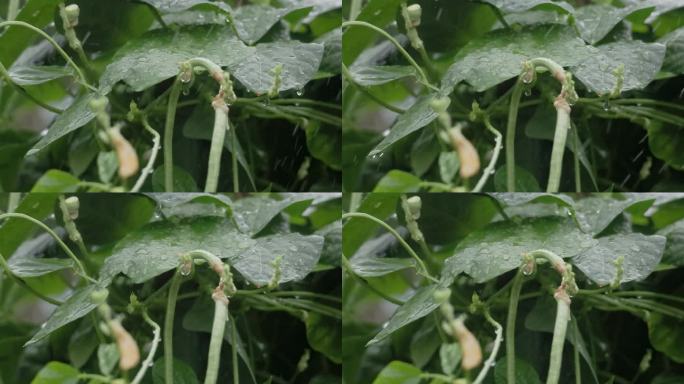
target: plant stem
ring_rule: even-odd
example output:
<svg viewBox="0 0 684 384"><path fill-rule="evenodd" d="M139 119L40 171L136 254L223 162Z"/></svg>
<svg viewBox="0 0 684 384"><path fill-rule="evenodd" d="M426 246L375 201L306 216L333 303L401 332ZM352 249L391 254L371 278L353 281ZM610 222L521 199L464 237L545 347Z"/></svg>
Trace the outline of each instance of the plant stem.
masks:
<svg viewBox="0 0 684 384"><path fill-rule="evenodd" d="M232 343L231 347L232 347L231 353L233 370L233 384L239 384L239 369L237 347L237 326L234 318L229 312L229 320L231 324L231 337Z"/></svg>
<svg viewBox="0 0 684 384"><path fill-rule="evenodd" d="M217 380L220 362L220 357L228 311L228 300L221 290L217 289L212 296L215 304L215 310L209 349L206 374L204 384L215 384Z"/></svg>
<svg viewBox="0 0 684 384"><path fill-rule="evenodd" d="M563 350L568 323L570 319L570 306L568 296L562 297L558 293L556 296L557 307L557 311L552 344L548 374L546 384L557 384L559 380L562 364Z"/></svg>
<svg viewBox="0 0 684 384"><path fill-rule="evenodd" d="M182 278L178 269L174 273L169 289L167 305L165 317L163 343L164 341L165 383L168 384L173 384L173 332L176 302L181 283Z"/></svg>
<svg viewBox="0 0 684 384"><path fill-rule="evenodd" d="M0 28L7 26L18 26L23 27L29 29L34 32L39 34L47 40L57 51L66 61L69 65L73 67L77 73L83 85L91 90L96 91L94 87L90 86L85 76L81 70L71 58L52 37L40 29L30 24L20 21L6 21L0 23Z"/></svg>
<svg viewBox="0 0 684 384"><path fill-rule="evenodd" d="M496 336L493 349L489 357L485 362L483 367L474 381L473 384L481 384L487 375L488 372L492 366L493 366L500 347L503 340L503 329L501 325L492 318L487 308L484 308L484 314L486 319L491 325L495 327L495 332Z"/></svg>
<svg viewBox="0 0 684 384"><path fill-rule="evenodd" d="M147 370L153 363L153 359L159 344L160 340L160 336L161 330L158 324L153 321L149 316L146 309L143 309L142 314L145 322L153 328L153 338L152 345L147 357L131 383L132 384L136 384L140 383L144 376Z"/></svg>
<svg viewBox="0 0 684 384"><path fill-rule="evenodd" d="M575 182L575 188L577 193L581 193L581 171L579 161L579 153L580 149L579 136L578 128L574 128L573 133L574 162Z"/></svg>
<svg viewBox="0 0 684 384"><path fill-rule="evenodd" d="M18 93L27 98L41 107L51 112L59 114L63 112L63 110L52 106L36 98L28 92L25 89L14 82L6 68L0 62L0 74L11 87Z"/></svg>
<svg viewBox="0 0 684 384"><path fill-rule="evenodd" d="M523 86L522 79L519 77L514 86L510 101L506 135L506 141L505 145L506 149L507 192L515 192L515 142L517 118L520 100L523 90Z"/></svg>
<svg viewBox="0 0 684 384"><path fill-rule="evenodd" d="M574 358L575 376L575 380L576 384L581 384L581 364L580 359L579 348L577 347L579 338L579 332L578 325L576 319L572 316L572 323L575 341L574 346Z"/></svg>
<svg viewBox="0 0 684 384"><path fill-rule="evenodd" d="M513 280L513 284L511 288L507 318L506 335L506 347L507 369L507 384L515 384L516 380L515 371L516 373L515 342L515 335L517 315L518 305L523 282L523 277L522 270L519 268Z"/></svg>
<svg viewBox="0 0 684 384"><path fill-rule="evenodd" d="M239 183L239 174L237 152L237 141L238 139L237 134L236 127L234 124L231 131L231 125L229 119L227 123L227 128L231 136L231 142L232 152L231 156L232 168L233 188L233 192L237 194L240 190Z"/></svg>
<svg viewBox="0 0 684 384"><path fill-rule="evenodd" d="M488 116L485 114L484 123L488 130L494 134L495 138L495 146L493 152L492 157L488 165L484 170L482 175L473 189L472 192L480 192L484 186L490 175L494 173L494 168L496 165L500 152L502 145L502 137L501 133L494 128L491 124Z"/></svg>
<svg viewBox="0 0 684 384"><path fill-rule="evenodd" d="M7 17L7 21L11 21L15 20L18 14L19 8L19 0L9 0L8 6Z"/></svg>
<svg viewBox="0 0 684 384"><path fill-rule="evenodd" d="M423 261L401 236L396 230L382 220L368 214L360 212L350 212L342 215L342 219L354 217L363 218L374 222L382 226L392 234L399 242L403 246L410 256L414 258L418 266L418 273L422 275L430 280L434 282L439 282L435 278L430 275Z"/></svg>
<svg viewBox="0 0 684 384"><path fill-rule="evenodd" d="M558 97L554 103L557 113L557 117L550 164L550 170L546 193L558 193L562 171L563 159L568 131L570 128L570 107L566 100L562 97Z"/></svg>
<svg viewBox="0 0 684 384"><path fill-rule="evenodd" d="M138 192L143 185L147 178L150 173L152 173L155 162L159 151L161 138L158 132L155 131L149 124L148 120L147 115L143 115L142 120L143 127L153 136L153 145L150 157L147 164L143 169L138 179L135 184L131 190L131 192Z"/></svg>
<svg viewBox="0 0 684 384"><path fill-rule="evenodd" d="M77 273L84 278L92 283L96 283L96 281L88 275L83 265L76 255L73 252L52 229L40 221L30 216L20 213L6 213L4 214L0 214L0 220L7 218L17 218L29 221L45 230L58 244L64 251L75 263L77 267Z"/></svg>
<svg viewBox="0 0 684 384"><path fill-rule="evenodd" d="M221 163L221 157L224 146L226 132L228 128L228 108L223 99L218 99L218 98L213 101L212 105L215 111L215 118L212 138L208 164L208 169L205 187L205 192L210 193L215 193L217 189Z"/></svg>
<svg viewBox="0 0 684 384"><path fill-rule="evenodd" d="M163 148L164 158L164 169L165 191L168 192L173 192L173 139L175 120L176 109L181 90L181 86L180 75L175 80L172 86L167 109Z"/></svg>
<svg viewBox="0 0 684 384"><path fill-rule="evenodd" d="M420 77L419 81L420 81L427 87L433 90L438 91L438 89L431 84L428 79L424 71L398 41L388 33L382 29L372 24L366 22L360 21L348 21L342 23L342 28L352 26L358 26L367 28L372 30L382 35L389 40L406 59L416 70Z"/></svg>
<svg viewBox="0 0 684 384"><path fill-rule="evenodd" d="M6 271L9 278L15 282L19 286L25 289L33 294L39 298L51 304L58 306L64 303L60 301L49 297L37 291L27 284L24 280L17 276L11 271L10 267L2 254L0 254L0 266Z"/></svg>

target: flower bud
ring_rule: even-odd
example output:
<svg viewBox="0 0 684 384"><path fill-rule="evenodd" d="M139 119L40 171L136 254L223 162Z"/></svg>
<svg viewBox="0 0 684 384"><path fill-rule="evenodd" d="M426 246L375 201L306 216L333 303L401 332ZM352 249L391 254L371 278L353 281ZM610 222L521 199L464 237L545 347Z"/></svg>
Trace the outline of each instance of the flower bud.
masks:
<svg viewBox="0 0 684 384"><path fill-rule="evenodd" d="M112 146L116 152L119 164L119 175L122 179L126 179L136 174L139 168L139 158L133 147L130 143L121 133L119 127L114 127L107 131Z"/></svg>
<svg viewBox="0 0 684 384"><path fill-rule="evenodd" d="M462 319L458 319L453 321L453 327L460 345L462 353L461 365L464 370L469 371L479 366L482 361L482 352L480 344L475 337L466 327Z"/></svg>
<svg viewBox="0 0 684 384"><path fill-rule="evenodd" d="M71 4L67 6L66 5L64 12L66 19L69 24L68 26L65 26L65 28L72 28L77 26L79 21L80 9L78 5L76 4Z"/></svg>
<svg viewBox="0 0 684 384"><path fill-rule="evenodd" d="M418 4L412 4L407 7L407 12L409 19L409 20L414 27L415 27L419 26L421 22L422 10L421 6Z"/></svg>
<svg viewBox="0 0 684 384"><path fill-rule="evenodd" d="M442 113L446 112L449 106L451 101L450 98L445 96L445 97L434 98L434 99L430 101L430 107L437 113Z"/></svg>
<svg viewBox="0 0 684 384"><path fill-rule="evenodd" d="M410 214L412 215L414 220L416 220L420 218L422 203L420 196L412 196L407 199L407 206L409 209Z"/></svg>
<svg viewBox="0 0 684 384"><path fill-rule="evenodd" d="M441 289L437 289L433 294L433 296L436 302L440 304L447 302L449 299L451 294L451 290L447 288L443 288Z"/></svg>
<svg viewBox="0 0 684 384"><path fill-rule="evenodd" d="M80 202L78 197L76 196L72 196L66 199L65 200L65 207L67 211L68 215L71 220L75 220L78 218L79 212Z"/></svg>
<svg viewBox="0 0 684 384"><path fill-rule="evenodd" d="M121 324L120 320L111 320L109 323L113 338L115 339L120 356L119 367L125 371L132 369L140 362L140 352L137 344L131 335Z"/></svg>
<svg viewBox="0 0 684 384"><path fill-rule="evenodd" d="M480 160L478 152L473 145L461 132L461 128L454 128L449 131L452 144L458 155L461 166L459 171L461 178L469 178L477 174L480 168Z"/></svg>
<svg viewBox="0 0 684 384"><path fill-rule="evenodd" d="M100 305L105 303L107 299L109 291L105 288L104 287L103 289L96 290L91 293L91 301L95 304Z"/></svg>

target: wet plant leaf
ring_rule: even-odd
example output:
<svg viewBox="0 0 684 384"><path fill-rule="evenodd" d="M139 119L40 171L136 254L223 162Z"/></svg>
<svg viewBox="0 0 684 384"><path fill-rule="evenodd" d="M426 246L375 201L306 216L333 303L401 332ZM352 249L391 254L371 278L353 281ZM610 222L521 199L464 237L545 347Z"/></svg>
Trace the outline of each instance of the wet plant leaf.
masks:
<svg viewBox="0 0 684 384"><path fill-rule="evenodd" d="M666 53L662 69L671 73L680 74L684 73L684 27L682 27L662 37L662 38L657 41L666 45Z"/></svg>
<svg viewBox="0 0 684 384"><path fill-rule="evenodd" d="M649 336L651 343L655 349L665 354L677 363L684 363L684 351L681 347L684 342L684 321L664 315L659 313L651 312L648 317L648 324Z"/></svg>
<svg viewBox="0 0 684 384"><path fill-rule="evenodd" d="M498 8L505 13L517 13L530 10L530 9L541 6L545 9L551 9L566 13L573 13L574 9L571 5L564 1L538 0L516 0L512 1L508 0L483 0L486 2Z"/></svg>
<svg viewBox="0 0 684 384"><path fill-rule="evenodd" d="M623 200L619 200L612 198L602 197L599 195L579 199L575 204L576 216L582 230L596 236L605 230L610 224L627 210L635 210L642 214L653 204L654 199L648 196L640 196L636 194Z"/></svg>
<svg viewBox="0 0 684 384"><path fill-rule="evenodd" d="M420 374L422 373L421 370L407 363L400 361L393 361L384 368L382 370L373 382L373 384L419 384L421 381Z"/></svg>
<svg viewBox="0 0 684 384"><path fill-rule="evenodd" d="M57 271L72 268L74 264L71 259L43 258L27 257L19 257L15 256L8 261L8 264L13 274L21 278L41 276L47 274Z"/></svg>
<svg viewBox="0 0 684 384"><path fill-rule="evenodd" d="M50 362L41 369L31 383L34 384L77 384L79 381L79 371L71 366L61 362L55 361Z"/></svg>
<svg viewBox="0 0 684 384"><path fill-rule="evenodd" d="M638 19L642 21L650 14L654 7L647 5L637 5L620 8L605 4L590 4L577 9L574 14L576 20L576 24L583 39L591 44L595 44L605 37L614 27L624 19L629 17Z"/></svg>
<svg viewBox="0 0 684 384"><path fill-rule="evenodd" d="M13 66L9 71L10 76L15 83L21 86L34 85L42 84L54 80L65 77L73 76L73 71L69 67L49 66L44 66L28 65L26 66Z"/></svg>
<svg viewBox="0 0 684 384"><path fill-rule="evenodd" d="M416 76L416 71L414 67L408 66L382 66L356 65L350 68L350 71L355 82L363 86L371 86L384 84L407 77Z"/></svg>
<svg viewBox="0 0 684 384"><path fill-rule="evenodd" d="M396 193L417 192L420 188L422 180L410 173L398 170L392 170L383 177L374 188L373 192L378 193L383 193L381 192L389 193L391 192Z"/></svg>

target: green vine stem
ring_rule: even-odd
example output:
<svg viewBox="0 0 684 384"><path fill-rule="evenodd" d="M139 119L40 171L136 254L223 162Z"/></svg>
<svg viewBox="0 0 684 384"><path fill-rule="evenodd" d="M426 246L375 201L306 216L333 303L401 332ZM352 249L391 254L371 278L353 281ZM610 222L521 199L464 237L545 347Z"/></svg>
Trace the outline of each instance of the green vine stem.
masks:
<svg viewBox="0 0 684 384"><path fill-rule="evenodd" d="M494 366L496 357L498 354L499 349L503 340L503 329L501 325L491 317L489 310L485 307L484 314L486 319L495 329L495 335L496 335L493 349L488 358L485 362L483 367L476 378L473 382L473 384L481 384L484 380L491 367ZM509 382L509 384L513 384L514 382Z"/></svg>
<svg viewBox="0 0 684 384"><path fill-rule="evenodd" d="M174 380L173 371L173 329L174 325L175 309L178 294L182 281L181 270L179 267L172 278L171 283L169 287L164 326L163 345L164 343L165 381L166 384L173 384Z"/></svg>
<svg viewBox="0 0 684 384"><path fill-rule="evenodd" d="M494 169L496 165L500 152L502 145L502 137L501 133L492 126L488 116L485 114L484 121L485 125L488 130L495 136L495 145L492 156L489 163L483 172L475 187L473 188L472 192L480 192L486 183L489 177L494 173Z"/></svg>
<svg viewBox="0 0 684 384"><path fill-rule="evenodd" d="M576 318L574 317L571 318L573 330L573 335L575 340L575 344L573 349L575 374L575 380L576 384L581 384L581 365L579 349L577 346L577 342L580 337L578 325Z"/></svg>
<svg viewBox="0 0 684 384"><path fill-rule="evenodd" d="M518 305L520 299L520 295L523 283L523 271L521 267L517 272L512 284L509 302L506 330L506 348L507 370L507 384L516 384L516 377L515 338L516 325Z"/></svg>
<svg viewBox="0 0 684 384"><path fill-rule="evenodd" d="M358 26L370 29L382 35L389 40L406 59L416 70L419 76L419 81L427 87L435 91L440 91L430 83L428 78L423 70L397 40L384 30L372 24L361 21L348 21L342 23L342 28L352 26Z"/></svg>
<svg viewBox="0 0 684 384"><path fill-rule="evenodd" d="M220 172L222 151L223 151L226 132L229 128L228 123L228 107L222 98L215 98L212 103L215 113L215 117L210 152L209 157L207 177L204 191L208 193L215 193L217 190L219 176ZM232 157L236 157L234 153Z"/></svg>
<svg viewBox="0 0 684 384"><path fill-rule="evenodd" d="M438 280L431 276L424 262L408 244L396 230L382 220L368 214L360 212L350 212L342 215L342 219L355 217L370 220L382 226L393 235L416 262L418 267L417 269L417 273L425 277L433 282L438 282Z"/></svg>
<svg viewBox="0 0 684 384"><path fill-rule="evenodd" d="M163 146L164 164L164 183L166 192L173 192L174 187L173 182L173 138L175 122L175 117L177 106L181 91L181 76L179 75L173 83L169 97L167 109Z"/></svg>
<svg viewBox="0 0 684 384"><path fill-rule="evenodd" d="M62 20L65 36L69 45L78 55L84 66L89 70L91 69L90 61L85 53L81 42L76 35L75 27L78 26L80 10L78 4L70 4L69 6L65 6L64 2L59 2L59 13Z"/></svg>
<svg viewBox="0 0 684 384"><path fill-rule="evenodd" d="M153 363L154 356L157 350L160 341L161 331L159 325L150 318L148 314L146 309L143 309L142 314L144 321L153 328L153 339L151 347L147 357L142 364L141 367L134 378L131 382L131 384L139 384L142 380L147 370Z"/></svg>
<svg viewBox="0 0 684 384"><path fill-rule="evenodd" d="M237 154L237 142L238 140L236 127L233 125L231 131L231 125L228 119L227 125L227 129L231 135L231 140L232 154L231 158L232 168L233 188L233 192L237 194L240 190L239 183L239 174Z"/></svg>
<svg viewBox="0 0 684 384"><path fill-rule="evenodd" d="M212 295L215 305L215 309L208 355L208 360L206 374L204 384L215 384L218 377L221 349L223 342L223 336L225 331L225 327L228 315L228 299L224 293L222 287L217 287L214 291Z"/></svg>
<svg viewBox="0 0 684 384"><path fill-rule="evenodd" d="M141 189L147 178L153 171L154 165L155 164L159 149L161 145L161 138L158 132L151 127L148 121L147 115L143 113L142 122L143 126L145 130L153 136L153 146L151 152L150 157L146 165L142 170L136 182L132 188L130 192L137 192Z"/></svg>
<svg viewBox="0 0 684 384"><path fill-rule="evenodd" d="M0 22L0 28L3 28L7 26L17 26L21 27L26 28L40 35L48 41L66 61L69 65L73 67L81 80L81 84L87 88L93 91L98 91L88 83L87 79L81 70L71 58L52 37L40 29L28 23L20 21L6 21L4 22Z"/></svg>
<svg viewBox="0 0 684 384"><path fill-rule="evenodd" d="M429 56L426 50L423 42L418 33L417 27L420 26L422 13L422 7L418 4L407 5L406 1L401 2L401 12L404 22L406 33L412 46L420 55L430 75L435 75L436 72Z"/></svg>
<svg viewBox="0 0 684 384"><path fill-rule="evenodd" d="M520 101L523 91L523 87L522 77L515 82L509 106L509 110L507 123L506 140L505 144L506 150L507 192L515 192L515 142L517 118Z"/></svg>
<svg viewBox="0 0 684 384"><path fill-rule="evenodd" d="M237 342L238 338L237 329L237 325L233 316L229 312L228 316L229 316L228 320L231 324L231 337L232 343L231 348L231 355L233 371L233 384L239 384L239 368L238 359Z"/></svg>
<svg viewBox="0 0 684 384"><path fill-rule="evenodd" d="M8 218L16 218L26 220L40 227L48 233L74 262L77 266L76 273L80 276L92 283L96 283L96 281L88 275L83 265L76 255L73 252L52 229L40 221L30 216L20 213L5 213L0 215L0 220Z"/></svg>
<svg viewBox="0 0 684 384"><path fill-rule="evenodd" d="M554 101L554 105L557 115L555 131L549 170L549 177L547 185L547 193L556 193L559 189L564 155L568 132L571 126L570 115L571 109L570 105L574 103L579 99L574 88L574 83L572 79L572 75L564 70L563 67L552 60L545 58L536 58L530 60L523 65L525 69L522 75L523 81L528 80L533 81L537 67L546 68L551 74L562 86L561 91Z"/></svg>

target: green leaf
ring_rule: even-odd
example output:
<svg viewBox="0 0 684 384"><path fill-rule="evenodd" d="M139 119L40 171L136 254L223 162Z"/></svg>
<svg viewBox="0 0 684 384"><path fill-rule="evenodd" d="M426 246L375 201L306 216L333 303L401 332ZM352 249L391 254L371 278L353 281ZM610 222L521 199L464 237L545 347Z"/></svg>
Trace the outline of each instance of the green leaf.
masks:
<svg viewBox="0 0 684 384"><path fill-rule="evenodd" d="M511 78L516 77L522 72L522 63L527 60L538 57L546 57L565 67L578 65L591 55L595 54L595 49L585 44L576 34L572 28L555 24L545 25L524 26L518 31L512 31L508 29L499 29L473 40L458 53L442 81L441 89L443 94L451 93L456 84L464 80L474 87L476 91L481 92Z"/></svg>
<svg viewBox="0 0 684 384"><path fill-rule="evenodd" d="M80 323L79 327L74 331L69 339L68 346L68 355L70 363L76 368L80 368L86 364L99 345L97 334L91 319L83 319Z"/></svg>
<svg viewBox="0 0 684 384"><path fill-rule="evenodd" d="M362 218L352 217L347 220L343 227L343 254L347 256L355 254L359 248L367 240L373 237L379 227L375 222ZM394 213L399 197L397 194L378 194L372 193L366 195L356 211L369 214L383 220Z"/></svg>
<svg viewBox="0 0 684 384"><path fill-rule="evenodd" d="M105 262L101 275L110 278L119 273L124 273L136 283L140 283L178 267L181 255L194 250L204 250L226 260L248 280L258 286L268 284L274 273L273 262L277 256L282 256L280 283L300 280L313 270L320 256L324 239L318 235L304 236L297 233L264 236L254 239L238 231L235 225L227 219L216 217L201 217L199 218L185 218L175 222L164 221L152 223L128 235L116 245L111 256Z"/></svg>
<svg viewBox="0 0 684 384"><path fill-rule="evenodd" d="M516 358L515 363L515 378L516 382L528 384L541 384L541 381L535 368L525 361L519 358ZM496 363L494 375L494 380L495 384L507 384L507 358L501 358Z"/></svg>
<svg viewBox="0 0 684 384"><path fill-rule="evenodd" d="M636 194L624 200L618 200L613 198L601 197L601 195L587 197L579 199L574 205L575 207L577 220L582 230L595 236L602 232L616 219L625 211L634 209L643 214L655 201L652 197L642 196Z"/></svg>
<svg viewBox="0 0 684 384"><path fill-rule="evenodd" d="M458 154L454 151L450 151L448 152L441 152L438 160L440 176L442 182L449 184L453 181L459 169L460 165Z"/></svg>
<svg viewBox="0 0 684 384"><path fill-rule="evenodd" d="M178 12L192 8L199 5L207 5L219 10L230 12L231 10L229 5L219 1L205 0L137 0L146 3L154 7L163 13Z"/></svg>
<svg viewBox="0 0 684 384"><path fill-rule="evenodd" d="M666 45L666 52L662 70L676 74L684 74L684 27L681 27L676 30L664 36L657 41Z"/></svg>
<svg viewBox="0 0 684 384"><path fill-rule="evenodd" d="M21 86L25 86L42 84L53 80L65 77L73 76L74 74L70 67L48 66L27 65L25 66L13 66L9 71L10 76L15 83Z"/></svg>
<svg viewBox="0 0 684 384"><path fill-rule="evenodd" d="M374 380L372 384L419 384L421 380L420 376L422 371L410 364L400 361L393 361L385 367Z"/></svg>
<svg viewBox="0 0 684 384"><path fill-rule="evenodd" d="M647 320L649 332L649 336L652 346L658 351L663 353L675 362L680 363L684 363L684 351L681 346L684 345L684 321L654 312L650 312Z"/></svg>
<svg viewBox="0 0 684 384"><path fill-rule="evenodd" d="M526 11L538 6L544 6L559 11L572 14L574 13L574 8L569 4L563 1L541 0L517 0L513 1L509 0L483 0L486 2L498 8L505 13L517 13Z"/></svg>
<svg viewBox="0 0 684 384"><path fill-rule="evenodd" d="M431 361L433 356L440 347L442 343L437 327L440 323L434 318L428 317L423 320L421 327L413 336L411 339L410 348L410 355L413 362L418 368L422 368Z"/></svg>
<svg viewBox="0 0 684 384"><path fill-rule="evenodd" d="M394 21L401 0L368 0L356 20L367 22L376 26L382 28ZM368 29L354 26L348 28L343 35L343 62L349 65L354 62L358 55L379 36L371 33Z"/></svg>
<svg viewBox="0 0 684 384"><path fill-rule="evenodd" d="M421 180L417 177L410 173L398 170L391 170L380 180L378 182L373 191L375 193L387 193L389 192L396 193L417 192L420 188L421 184Z"/></svg>
<svg viewBox="0 0 684 384"><path fill-rule="evenodd" d="M98 174L101 182L106 184L110 182L117 171L119 167L119 164L116 152L114 151L109 151L105 152L99 152L97 158Z"/></svg>
<svg viewBox="0 0 684 384"><path fill-rule="evenodd" d="M78 189L78 185L80 181L69 173L59 170L53 170L48 171L40 177L40 178L32 188L30 192L37 193L45 193L68 192L74 192Z"/></svg>
<svg viewBox="0 0 684 384"><path fill-rule="evenodd" d="M271 197L267 194L258 194L236 200L234 203L234 211L235 221L242 232L255 236L286 209L296 204L304 206L310 205L314 199L323 195L312 193L302 193L298 194L291 194L282 199L277 200Z"/></svg>
<svg viewBox="0 0 684 384"><path fill-rule="evenodd" d="M516 165L515 168L515 189L516 193L531 192L538 192L542 189L533 174L523 168ZM498 168L494 176L494 187L497 192L508 192L507 181L507 170L505 165Z"/></svg>
<svg viewBox="0 0 684 384"><path fill-rule="evenodd" d="M619 8L606 4L591 4L578 8L574 13L576 24L582 38L590 44L595 44L601 40L619 23L624 19L631 16L638 17L642 22L654 8L648 5L638 5Z"/></svg>
<svg viewBox="0 0 684 384"><path fill-rule="evenodd" d="M22 27L13 26L4 28L4 32L0 36L0 46L3 48L0 51L0 61L9 69L15 61L27 47L31 45L38 39L42 38L33 31ZM27 0L15 20L26 22L40 29L51 23L59 0Z"/></svg>
<svg viewBox="0 0 684 384"><path fill-rule="evenodd" d="M385 253L389 247L395 244L396 240L392 234L384 234L376 238L370 240L363 244L350 260L350 264L355 274L364 277L376 277L381 276L404 269L414 267L415 265L415 260L411 258L398 258L382 257L381 254Z"/></svg>
<svg viewBox="0 0 684 384"><path fill-rule="evenodd" d="M199 189L196 182L190 173L181 167L173 165L173 191L195 192L199 191ZM165 177L164 164L155 169L152 175L152 190L155 192L162 192L166 191L165 186Z"/></svg>
<svg viewBox="0 0 684 384"><path fill-rule="evenodd" d="M455 276L454 271L458 272L462 270L479 283L487 281L521 266L523 254L529 252L541 249L548 250L563 258L571 257L595 245L596 241L589 235L583 233L568 219L556 217L544 217L519 220L511 220L493 223L481 230L473 232L460 242L454 251L454 255L446 259L443 276Z"/></svg>
<svg viewBox="0 0 684 384"><path fill-rule="evenodd" d="M637 40L631 41L620 41L599 46L597 51L583 62L572 69L573 74L590 90L599 95L611 93L616 87L617 79L614 73L620 65L624 66L623 82L621 91L645 88L654 78L662 66L666 49L664 45L659 43L647 43Z"/></svg>
<svg viewBox="0 0 684 384"><path fill-rule="evenodd" d="M0 226L0 254L10 259L20 245L33 234L36 228L35 224L23 219L13 218L9 218L4 220ZM38 193L29 193L20 202L15 211L17 213L22 213L41 221L53 214L55 202L57 201L58 195L54 194Z"/></svg>
<svg viewBox="0 0 684 384"><path fill-rule="evenodd" d="M621 283L638 280L643 280L653 272L659 263L663 255L666 240L664 236L655 235L649 236L637 233L621 234L603 237L598 239L598 244L591 248L573 257L572 262L588 277L599 285L611 284L616 278L617 274L616 261L622 257L622 267L623 271Z"/></svg>
<svg viewBox="0 0 684 384"><path fill-rule="evenodd" d="M115 366L120 359L119 351L115 343L110 343L108 344L100 344L97 351L98 361L99 366L102 373L109 376Z"/></svg>
<svg viewBox="0 0 684 384"><path fill-rule="evenodd" d="M15 256L8 261L8 264L13 274L22 278L40 276L64 269L72 268L74 264L71 259L43 258L27 257L19 257Z"/></svg>
<svg viewBox="0 0 684 384"><path fill-rule="evenodd" d="M31 382L31 384L77 384L79 381L78 374L79 376L79 371L69 365L63 363L61 362L54 361L50 362L42 368Z"/></svg>
<svg viewBox="0 0 684 384"><path fill-rule="evenodd" d="M397 141L424 127L437 118L437 114L429 104L435 98L435 94L420 96L415 103L405 112L400 115L387 136L370 152L368 156L381 156L385 150Z"/></svg>
<svg viewBox="0 0 684 384"><path fill-rule="evenodd" d="M322 72L328 75L340 74L341 70L342 42L342 32L341 28L336 28L315 40L315 42L320 43L324 45L324 51L321 63L319 67L319 72Z"/></svg>
<svg viewBox="0 0 684 384"><path fill-rule="evenodd" d="M56 119L47 132L33 147L25 156L29 156L37 153L55 141L76 130L87 124L95 118L95 114L88 104L96 97L96 93L87 93L78 97L71 106L66 109L62 114L58 115Z"/></svg>
<svg viewBox="0 0 684 384"><path fill-rule="evenodd" d="M277 22L289 13L295 10L291 8L276 8L269 6L253 4L244 5L236 9L232 14L232 18L237 32L240 38L247 44L252 45L262 38ZM296 8L303 8L302 5Z"/></svg>
<svg viewBox="0 0 684 384"><path fill-rule="evenodd" d="M268 93L273 86L274 82L273 70L279 63L282 67L280 91L291 90L300 90L316 75L323 56L324 45L316 43L304 43L297 41L285 41L287 42L267 43L259 44L252 48L253 50L238 58L234 57L237 53L230 55L232 61L226 64L229 70L245 87L259 95Z"/></svg>
<svg viewBox="0 0 684 384"><path fill-rule="evenodd" d="M447 375L454 373L461 359L462 354L461 349L458 343L451 343L447 344L442 344L439 353L440 357L440 361L443 373Z"/></svg>
<svg viewBox="0 0 684 384"><path fill-rule="evenodd" d="M342 242L342 224L341 220L337 220L332 223L316 231L315 234L324 237L324 244L320 261L320 263L332 266L341 266Z"/></svg>
<svg viewBox="0 0 684 384"><path fill-rule="evenodd" d="M186 384L199 384L199 380L193 368L181 360L174 358L173 361L173 374L174 382ZM153 384L162 384L166 383L165 376L165 362L163 357L156 360L152 369L152 379Z"/></svg>
<svg viewBox="0 0 684 384"><path fill-rule="evenodd" d="M684 221L679 221L662 229L657 233L660 235L665 236L667 240L662 262L669 265L680 266L684 266Z"/></svg>
<svg viewBox="0 0 684 384"><path fill-rule="evenodd" d="M309 312L305 322L307 338L310 346L315 350L323 354L332 361L338 364L342 364L342 348L341 344L342 336L341 320L311 312Z"/></svg>
<svg viewBox="0 0 684 384"><path fill-rule="evenodd" d="M670 166L679 170L684 169L684 135L682 135L682 127L666 124L656 121L651 121L646 126L648 133L648 139L649 147L655 157L664 161Z"/></svg>
<svg viewBox="0 0 684 384"><path fill-rule="evenodd" d="M410 66L399 66L395 65L381 66L373 66L363 64L365 65L355 65L350 68L350 71L355 82L363 86L371 86L385 84L405 77L416 76L416 71L414 67Z"/></svg>
<svg viewBox="0 0 684 384"><path fill-rule="evenodd" d="M97 303L94 303L91 298L91 294L99 287L95 283L75 290L73 295L68 298L63 304L56 308L50 317L41 327L38 331L25 345L25 347L35 343L46 337L56 330L67 324L79 319L85 316L97 307ZM108 285L110 280L105 278L99 285L104 287Z"/></svg>
<svg viewBox="0 0 684 384"><path fill-rule="evenodd" d="M565 195L545 193L492 193L488 194L505 206L516 206L535 203L550 204L556 204L560 206L568 208L572 212L574 212L574 201L569 197Z"/></svg>
<svg viewBox="0 0 684 384"><path fill-rule="evenodd" d="M329 125L323 125L311 122L305 126L305 130L307 142L307 147L314 158L320 160L333 169L342 171L342 160L341 156L342 140L340 129Z"/></svg>

